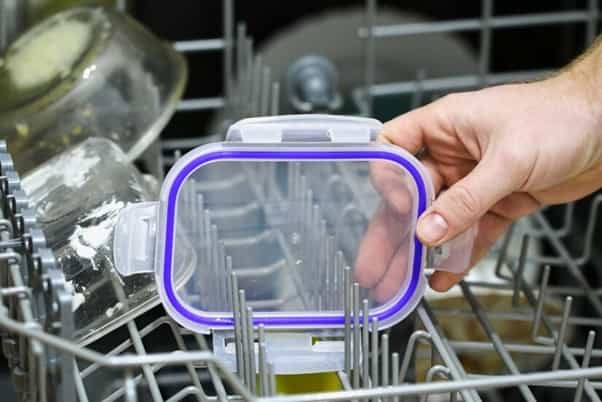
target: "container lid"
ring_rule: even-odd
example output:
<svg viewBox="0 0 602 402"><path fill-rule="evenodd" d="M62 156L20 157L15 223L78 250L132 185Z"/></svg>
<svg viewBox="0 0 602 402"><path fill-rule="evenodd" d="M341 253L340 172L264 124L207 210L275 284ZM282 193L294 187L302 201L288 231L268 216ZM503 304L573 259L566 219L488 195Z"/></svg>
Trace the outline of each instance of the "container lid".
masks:
<svg viewBox="0 0 602 402"><path fill-rule="evenodd" d="M254 325L264 324L266 328L319 330L342 328L345 322L344 308L347 266L360 286L360 298L368 300L370 319L377 318L380 330L400 321L414 309L424 293L427 249L415 236L415 224L432 200L433 192L430 180L420 162L408 153L394 146L371 142L382 125L373 119L317 115L296 115L242 120L230 128L227 142L199 147L181 158L171 170L162 187L159 205L147 204L131 207L122 212L115 237L115 258L118 269L125 275L151 270L155 272L160 295L169 314L182 325L196 332L233 328L232 271L254 313ZM195 253L196 270L184 283L175 283L181 260L191 260L190 252Z"/></svg>

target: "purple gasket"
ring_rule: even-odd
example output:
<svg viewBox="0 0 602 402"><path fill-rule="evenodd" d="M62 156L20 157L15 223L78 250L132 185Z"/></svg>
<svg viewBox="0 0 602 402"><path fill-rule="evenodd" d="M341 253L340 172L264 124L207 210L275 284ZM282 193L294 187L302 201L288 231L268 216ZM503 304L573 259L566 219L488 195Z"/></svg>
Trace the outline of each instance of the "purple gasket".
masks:
<svg viewBox="0 0 602 402"><path fill-rule="evenodd" d="M188 163L178 172L169 191L166 212L166 226L164 256L164 265L162 285L166 296L174 309L184 318L195 323L212 328L218 327L222 328L233 327L234 323L232 315L218 315L204 316L188 309L180 302L173 287L172 276L173 250L174 244L176 203L179 189L190 174L203 165L220 160L291 161L314 160L386 160L399 164L412 175L418 191L418 203L416 220L425 211L427 202L427 194L426 185L418 169L411 163L398 154L381 150L376 151L309 151L305 150L267 151L220 150L201 155ZM369 319L376 318L381 322L389 319L405 306L416 291L419 285L424 247L418 238L414 235L414 258L412 264L412 275L406 292L397 302L377 314L371 314ZM289 316L254 317L254 325L263 324L267 326L277 327L335 326L344 325L344 315L339 316L305 317Z"/></svg>

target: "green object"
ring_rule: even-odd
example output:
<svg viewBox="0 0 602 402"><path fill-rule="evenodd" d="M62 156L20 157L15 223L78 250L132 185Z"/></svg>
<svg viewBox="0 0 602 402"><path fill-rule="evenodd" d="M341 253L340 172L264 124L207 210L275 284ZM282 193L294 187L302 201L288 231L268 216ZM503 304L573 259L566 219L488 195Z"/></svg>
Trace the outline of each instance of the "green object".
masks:
<svg viewBox="0 0 602 402"><path fill-rule="evenodd" d="M321 392L336 391L343 390L336 372L330 372L328 373L322 373L295 375L276 375L276 389L278 394L295 394Z"/></svg>

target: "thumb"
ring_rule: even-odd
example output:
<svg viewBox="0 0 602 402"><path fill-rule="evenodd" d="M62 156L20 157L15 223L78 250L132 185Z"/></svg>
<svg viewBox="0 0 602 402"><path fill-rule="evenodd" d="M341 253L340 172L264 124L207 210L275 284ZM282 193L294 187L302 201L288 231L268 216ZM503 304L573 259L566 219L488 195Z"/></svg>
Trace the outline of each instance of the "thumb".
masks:
<svg viewBox="0 0 602 402"><path fill-rule="evenodd" d="M483 215L495 204L503 198L517 190L520 185L520 178L511 172L512 168L504 165L498 158L481 160L474 169L466 176L454 184L446 191L440 195L418 221L417 234L421 241L430 246L435 246L452 239L470 227L476 224Z"/></svg>

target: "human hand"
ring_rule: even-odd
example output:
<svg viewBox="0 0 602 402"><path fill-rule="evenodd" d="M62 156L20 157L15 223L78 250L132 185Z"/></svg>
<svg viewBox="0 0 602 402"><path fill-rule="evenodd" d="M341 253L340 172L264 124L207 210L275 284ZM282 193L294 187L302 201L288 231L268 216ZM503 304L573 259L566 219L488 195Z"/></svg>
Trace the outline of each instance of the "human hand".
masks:
<svg viewBox="0 0 602 402"><path fill-rule="evenodd" d="M454 238L475 224L478 230L472 257L473 264L483 256L514 220L531 213L542 206L573 201L598 189L602 183L602 125L601 100L590 87L591 83L576 69L571 69L545 81L494 87L478 91L450 95L386 123L381 135L381 140L397 145L414 154L424 151L421 160L431 175L436 192L446 189L417 222L417 235L427 246L436 246ZM405 202L399 192L393 197L376 184L386 203L376 214L366 234L356 262L356 279L362 286L371 288L380 300L394 295L403 279L405 266L399 251L405 238L403 233L397 233L394 216L400 217ZM465 275L438 271L431 276L430 285L435 290L446 291Z"/></svg>

